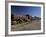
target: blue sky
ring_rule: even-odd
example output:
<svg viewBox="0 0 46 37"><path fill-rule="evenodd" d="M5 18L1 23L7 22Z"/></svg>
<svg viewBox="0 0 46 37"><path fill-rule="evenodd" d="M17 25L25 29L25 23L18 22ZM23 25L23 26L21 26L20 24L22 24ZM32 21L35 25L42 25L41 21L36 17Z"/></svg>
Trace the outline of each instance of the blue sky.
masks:
<svg viewBox="0 0 46 37"><path fill-rule="evenodd" d="M11 9L11 13L14 15L24 15L28 14L32 16L39 16L40 18L41 14L41 7L31 6L14 6L16 5L13 6L12 4Z"/></svg>

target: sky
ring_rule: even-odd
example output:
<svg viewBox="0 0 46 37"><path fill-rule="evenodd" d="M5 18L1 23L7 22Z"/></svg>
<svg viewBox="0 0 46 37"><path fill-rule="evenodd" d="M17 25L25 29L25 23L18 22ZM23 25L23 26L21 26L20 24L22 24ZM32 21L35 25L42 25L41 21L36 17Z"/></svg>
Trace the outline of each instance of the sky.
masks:
<svg viewBox="0 0 46 37"><path fill-rule="evenodd" d="M21 15L19 16L28 14L32 16L36 16L40 17L41 15L41 7L33 6L18 6L12 5L11 8L11 14L16 15Z"/></svg>

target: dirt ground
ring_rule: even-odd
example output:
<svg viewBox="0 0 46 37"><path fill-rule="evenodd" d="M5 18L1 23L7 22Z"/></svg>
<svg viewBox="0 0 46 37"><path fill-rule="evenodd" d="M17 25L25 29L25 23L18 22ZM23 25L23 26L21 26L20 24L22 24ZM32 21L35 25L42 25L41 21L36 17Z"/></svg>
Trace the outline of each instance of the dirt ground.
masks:
<svg viewBox="0 0 46 37"><path fill-rule="evenodd" d="M40 30L41 28L41 21L39 20L35 20L35 21L22 23L22 24L11 25L11 31L20 31L31 30Z"/></svg>

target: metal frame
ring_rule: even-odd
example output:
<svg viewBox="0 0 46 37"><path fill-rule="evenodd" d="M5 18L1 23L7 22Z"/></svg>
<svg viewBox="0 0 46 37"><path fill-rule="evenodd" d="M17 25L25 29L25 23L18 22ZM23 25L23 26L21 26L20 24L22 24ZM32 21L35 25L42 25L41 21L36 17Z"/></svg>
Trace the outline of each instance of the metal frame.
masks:
<svg viewBox="0 0 46 37"><path fill-rule="evenodd" d="M42 2L26 2L14 1L5 1L5 36L17 36L28 35L32 35L43 34L45 33L45 4ZM38 33L26 34L19 34L9 35L8 32L8 3L25 3L36 4L42 4L43 6L43 25L44 23L43 28L43 33Z"/></svg>

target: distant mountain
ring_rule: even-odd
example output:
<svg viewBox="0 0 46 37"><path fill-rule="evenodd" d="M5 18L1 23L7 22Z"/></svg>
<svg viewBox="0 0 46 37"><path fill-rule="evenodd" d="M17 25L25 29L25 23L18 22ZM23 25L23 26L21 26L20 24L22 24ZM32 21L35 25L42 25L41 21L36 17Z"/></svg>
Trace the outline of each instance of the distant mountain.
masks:
<svg viewBox="0 0 46 37"><path fill-rule="evenodd" d="M42 18L35 16L31 19L36 20L40 20Z"/></svg>

